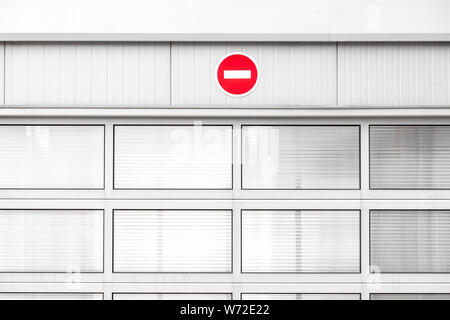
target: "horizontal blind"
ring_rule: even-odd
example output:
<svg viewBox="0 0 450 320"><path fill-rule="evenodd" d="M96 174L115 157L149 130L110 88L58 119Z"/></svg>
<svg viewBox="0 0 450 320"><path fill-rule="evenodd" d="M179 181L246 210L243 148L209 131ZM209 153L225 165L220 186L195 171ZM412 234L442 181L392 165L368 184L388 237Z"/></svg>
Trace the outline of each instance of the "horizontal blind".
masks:
<svg viewBox="0 0 450 320"><path fill-rule="evenodd" d="M370 297L371 300L450 300L450 293L377 293L375 294L371 294Z"/></svg>
<svg viewBox="0 0 450 320"><path fill-rule="evenodd" d="M252 273L258 272L291 273L358 273L360 269L360 228L359 211L305 210L271 210L242 210L242 271Z"/></svg>
<svg viewBox="0 0 450 320"><path fill-rule="evenodd" d="M241 293L242 300L360 300L360 294L334 293Z"/></svg>
<svg viewBox="0 0 450 320"><path fill-rule="evenodd" d="M0 125L0 188L13 189L99 189L103 188L104 170L104 127L85 125L76 126L66 125L50 126L44 125L40 126L32 125Z"/></svg>
<svg viewBox="0 0 450 320"><path fill-rule="evenodd" d="M0 300L103 300L103 293L0 293Z"/></svg>
<svg viewBox="0 0 450 320"><path fill-rule="evenodd" d="M113 293L113 300L231 300L231 293Z"/></svg>
<svg viewBox="0 0 450 320"><path fill-rule="evenodd" d="M187 272L231 272L232 258L232 216L230 210L115 210L114 215L114 272L172 272L176 273Z"/></svg>
<svg viewBox="0 0 450 320"><path fill-rule="evenodd" d="M115 188L120 189L230 189L232 185L232 126L172 126L115 126L114 181Z"/></svg>
<svg viewBox="0 0 450 320"><path fill-rule="evenodd" d="M242 126L243 143L242 186L245 189L360 189L359 126Z"/></svg>
<svg viewBox="0 0 450 320"><path fill-rule="evenodd" d="M450 126L396 126L370 126L370 188L375 189L450 189Z"/></svg>
<svg viewBox="0 0 450 320"><path fill-rule="evenodd" d="M371 265L377 267L381 272L390 273L446 273L450 272L450 211L414 210L372 210L370 213L370 253Z"/></svg>
<svg viewBox="0 0 450 320"><path fill-rule="evenodd" d="M0 210L0 272L103 272L103 211L99 210Z"/></svg>

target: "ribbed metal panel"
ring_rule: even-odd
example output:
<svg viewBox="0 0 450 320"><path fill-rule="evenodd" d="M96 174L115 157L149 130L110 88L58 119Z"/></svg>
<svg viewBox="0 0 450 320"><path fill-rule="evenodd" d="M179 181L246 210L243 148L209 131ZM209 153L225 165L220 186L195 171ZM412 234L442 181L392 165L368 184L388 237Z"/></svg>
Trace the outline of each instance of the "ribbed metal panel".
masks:
<svg viewBox="0 0 450 320"><path fill-rule="evenodd" d="M0 105L3 105L5 101L4 100L4 57L4 43L2 42L0 42Z"/></svg>
<svg viewBox="0 0 450 320"><path fill-rule="evenodd" d="M172 48L172 104L177 105L233 105L237 106L262 105L280 106L285 105L327 105L336 104L336 45L332 43L173 43ZM239 98L229 97L218 88L215 79L216 66L222 57L229 53L239 51L254 57L261 71L259 83L255 90L248 96Z"/></svg>
<svg viewBox="0 0 450 320"><path fill-rule="evenodd" d="M450 189L450 126L370 126L370 188L375 189Z"/></svg>
<svg viewBox="0 0 450 320"><path fill-rule="evenodd" d="M103 188L104 170L104 126L70 126L0 125L0 188L35 189L98 189Z"/></svg>
<svg viewBox="0 0 450 320"><path fill-rule="evenodd" d="M291 210L287 211L276 210L270 211L242 210L242 272L302 273L357 273L360 269L360 220L358 211L342 211L322 210L312 211L308 210L296 211Z"/></svg>
<svg viewBox="0 0 450 320"><path fill-rule="evenodd" d="M415 105L429 106L434 105L450 105L450 43L428 43L338 43L338 105L402 106Z"/></svg>
<svg viewBox="0 0 450 320"><path fill-rule="evenodd" d="M103 272L103 211L97 210L0 210L0 272Z"/></svg>
<svg viewBox="0 0 450 320"><path fill-rule="evenodd" d="M5 75L6 104L11 105L158 105L168 105L170 101L170 46L166 43L125 43L121 42L111 43L28 43L6 43Z"/></svg>
<svg viewBox="0 0 450 320"><path fill-rule="evenodd" d="M371 300L450 300L450 294L444 293L437 294L433 293L381 293L379 294L371 294L370 297Z"/></svg>
<svg viewBox="0 0 450 320"><path fill-rule="evenodd" d="M232 126L115 126L114 185L116 189L230 189L232 185Z"/></svg>
<svg viewBox="0 0 450 320"><path fill-rule="evenodd" d="M0 300L103 300L103 293L0 293Z"/></svg>
<svg viewBox="0 0 450 320"><path fill-rule="evenodd" d="M113 300L231 300L231 294L225 293L113 293Z"/></svg>
<svg viewBox="0 0 450 320"><path fill-rule="evenodd" d="M372 210L370 214L370 260L372 266L377 266L377 270L386 273L450 273L450 211L412 210Z"/></svg>
<svg viewBox="0 0 450 320"><path fill-rule="evenodd" d="M185 272L230 272L232 264L232 241L231 210L152 210L144 211L122 210L115 210L114 215L114 272L174 272L178 273Z"/></svg>
<svg viewBox="0 0 450 320"><path fill-rule="evenodd" d="M242 185L243 189L360 189L360 169L359 126L243 126L243 152Z"/></svg>
<svg viewBox="0 0 450 320"><path fill-rule="evenodd" d="M360 294L332 293L242 293L242 300L360 300Z"/></svg>

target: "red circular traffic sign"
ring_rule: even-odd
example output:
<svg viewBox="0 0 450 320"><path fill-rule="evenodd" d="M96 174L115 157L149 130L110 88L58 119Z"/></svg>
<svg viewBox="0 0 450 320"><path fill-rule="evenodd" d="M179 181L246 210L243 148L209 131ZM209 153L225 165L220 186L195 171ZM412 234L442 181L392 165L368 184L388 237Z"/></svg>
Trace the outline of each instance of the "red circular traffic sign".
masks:
<svg viewBox="0 0 450 320"><path fill-rule="evenodd" d="M237 52L229 54L222 58L219 62L216 69L216 80L219 87L222 91L228 95L236 97L242 97L252 92L255 88L258 82L259 74L258 66L253 58L246 54Z"/></svg>

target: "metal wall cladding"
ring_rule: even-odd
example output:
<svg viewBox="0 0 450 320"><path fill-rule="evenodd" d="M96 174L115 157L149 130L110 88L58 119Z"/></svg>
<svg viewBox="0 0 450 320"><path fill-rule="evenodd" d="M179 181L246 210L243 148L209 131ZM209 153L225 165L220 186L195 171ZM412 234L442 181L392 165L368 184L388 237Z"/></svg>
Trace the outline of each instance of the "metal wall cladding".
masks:
<svg viewBox="0 0 450 320"><path fill-rule="evenodd" d="M113 300L231 300L232 296L230 293L113 293Z"/></svg>
<svg viewBox="0 0 450 320"><path fill-rule="evenodd" d="M232 217L231 210L144 210L138 211L134 210L114 210L114 272L165 272L186 273L215 272L224 273L231 272L232 262Z"/></svg>
<svg viewBox="0 0 450 320"><path fill-rule="evenodd" d="M275 293L242 293L242 300L360 300L360 294L336 293Z"/></svg>
<svg viewBox="0 0 450 320"><path fill-rule="evenodd" d="M390 126L370 126L370 189L450 189L450 126L428 126L392 125Z"/></svg>
<svg viewBox="0 0 450 320"><path fill-rule="evenodd" d="M336 104L336 43L173 43L172 48L172 104L176 106L192 105L219 106L245 106L256 105L260 106L317 105L329 105ZM248 96L236 98L228 96L221 91L216 84L215 75L216 67L221 58L232 52L242 52L255 58L260 70L260 78L256 89Z"/></svg>
<svg viewBox="0 0 450 320"><path fill-rule="evenodd" d="M103 210L0 210L0 272L58 272L62 273L93 272L103 272Z"/></svg>
<svg viewBox="0 0 450 320"><path fill-rule="evenodd" d="M29 292L25 293L0 293L0 300L103 300L103 293L33 293Z"/></svg>
<svg viewBox="0 0 450 320"><path fill-rule="evenodd" d="M402 106L419 105L423 106L444 105L450 105L450 43L338 43L338 99L339 105L372 106Z"/></svg>
<svg viewBox="0 0 450 320"><path fill-rule="evenodd" d="M370 300L450 300L450 294L442 293L376 293L370 295Z"/></svg>
<svg viewBox="0 0 450 320"><path fill-rule="evenodd" d="M360 273L360 211L320 210L242 210L242 272L247 273Z"/></svg>
<svg viewBox="0 0 450 320"><path fill-rule="evenodd" d="M414 210L371 210L370 215L370 264L376 270L383 273L450 273L450 211Z"/></svg>
<svg viewBox="0 0 450 320"><path fill-rule="evenodd" d="M114 183L115 189L232 189L232 126L194 126L170 125L168 126L115 126Z"/></svg>
<svg viewBox="0 0 450 320"><path fill-rule="evenodd" d="M242 174L242 189L360 189L360 138L359 126L242 126L243 139Z"/></svg>
<svg viewBox="0 0 450 320"><path fill-rule="evenodd" d="M117 105L121 106L140 105L168 105L170 101L170 45L166 43L128 43L117 42L113 43L7 43L5 53L5 105L44 105L48 106L69 105Z"/></svg>
<svg viewBox="0 0 450 320"><path fill-rule="evenodd" d="M5 104L4 95L4 77L5 79L4 72L4 43L0 42L0 105L4 105Z"/></svg>
<svg viewBox="0 0 450 320"><path fill-rule="evenodd" d="M0 125L0 188L5 189L102 189L104 185L104 127L91 125L82 126L60 125L56 126L18 125Z"/></svg>

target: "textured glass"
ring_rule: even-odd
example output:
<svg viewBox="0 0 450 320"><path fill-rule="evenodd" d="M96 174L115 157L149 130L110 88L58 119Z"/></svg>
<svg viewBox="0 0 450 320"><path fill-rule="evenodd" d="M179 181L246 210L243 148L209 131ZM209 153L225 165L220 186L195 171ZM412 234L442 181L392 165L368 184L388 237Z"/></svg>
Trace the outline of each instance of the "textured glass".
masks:
<svg viewBox="0 0 450 320"><path fill-rule="evenodd" d="M113 300L231 300L231 294L223 293L113 293Z"/></svg>
<svg viewBox="0 0 450 320"><path fill-rule="evenodd" d="M378 294L371 294L370 297L371 300L450 300L450 294L446 293L441 293L437 294L433 293L382 293Z"/></svg>
<svg viewBox="0 0 450 320"><path fill-rule="evenodd" d="M114 182L115 188L120 189L232 189L232 126L115 126Z"/></svg>
<svg viewBox="0 0 450 320"><path fill-rule="evenodd" d="M247 189L360 189L359 138L359 126L243 126L242 167L242 188Z"/></svg>
<svg viewBox="0 0 450 320"><path fill-rule="evenodd" d="M360 294L334 293L242 293L242 300L360 300Z"/></svg>
<svg viewBox="0 0 450 320"><path fill-rule="evenodd" d="M149 210L145 211L129 210L115 210L114 215L114 272L230 272L232 261L232 240L231 211L225 210L221 211L207 210Z"/></svg>
<svg viewBox="0 0 450 320"><path fill-rule="evenodd" d="M104 166L104 126L50 126L0 125L0 188L11 189L99 189L103 188Z"/></svg>
<svg viewBox="0 0 450 320"><path fill-rule="evenodd" d="M103 211L97 210L0 210L0 272L103 272Z"/></svg>
<svg viewBox="0 0 450 320"><path fill-rule="evenodd" d="M370 189L450 189L450 126L400 126L370 126Z"/></svg>
<svg viewBox="0 0 450 320"><path fill-rule="evenodd" d="M372 268L376 271L388 273L446 273L450 272L450 211L412 210L372 210L370 214L370 255Z"/></svg>
<svg viewBox="0 0 450 320"><path fill-rule="evenodd" d="M339 211L325 210L315 211L311 210L295 211L291 210L287 211L278 210L270 211L243 210L242 215L242 272L307 273L358 273L360 268L360 224L358 211Z"/></svg>
<svg viewBox="0 0 450 320"><path fill-rule="evenodd" d="M0 300L103 300L103 293L0 293Z"/></svg>

